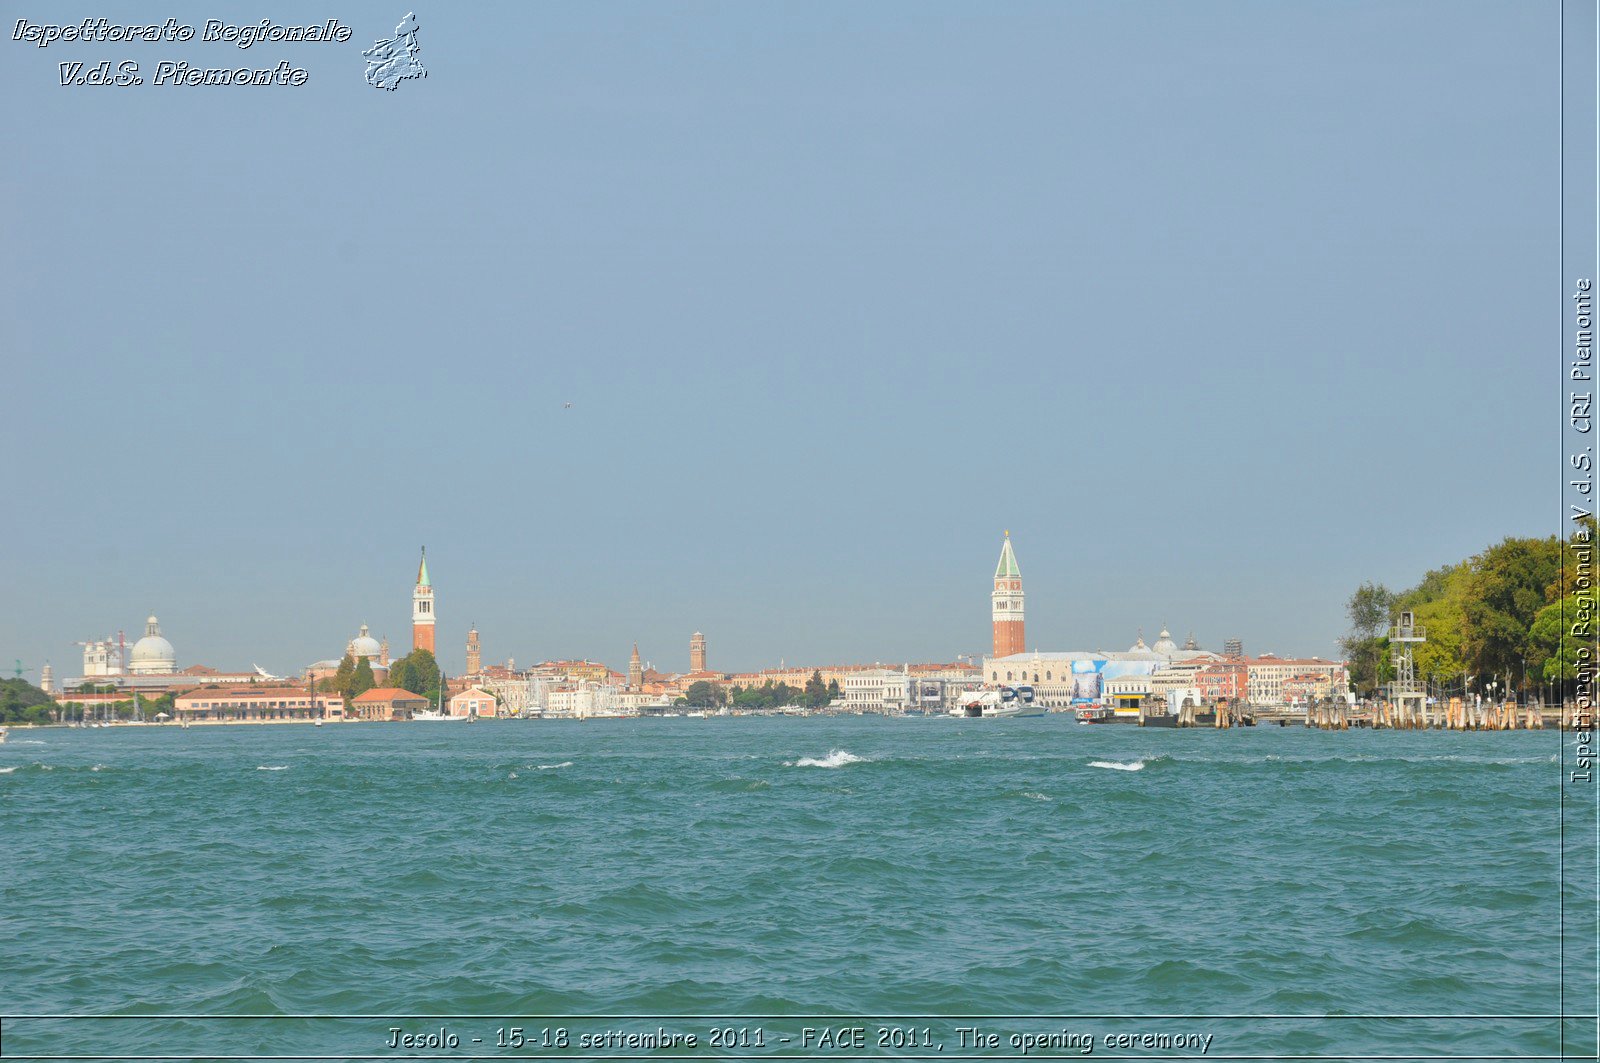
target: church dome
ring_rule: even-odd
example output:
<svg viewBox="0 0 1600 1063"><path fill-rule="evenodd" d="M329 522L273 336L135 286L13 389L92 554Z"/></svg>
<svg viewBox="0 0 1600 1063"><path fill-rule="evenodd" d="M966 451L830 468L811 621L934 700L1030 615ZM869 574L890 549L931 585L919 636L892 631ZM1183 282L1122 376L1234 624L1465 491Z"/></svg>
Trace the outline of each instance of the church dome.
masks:
<svg viewBox="0 0 1600 1063"><path fill-rule="evenodd" d="M1128 652L1132 653L1149 652L1150 647L1146 645L1142 637L1142 630L1135 644L1130 646Z"/></svg>
<svg viewBox="0 0 1600 1063"><path fill-rule="evenodd" d="M170 642L161 636L158 620L153 614L147 619L145 635L134 644L129 659L129 670L135 674L173 674L176 670L176 657L174 648Z"/></svg>
<svg viewBox="0 0 1600 1063"><path fill-rule="evenodd" d="M1156 642L1151 648L1157 653L1170 655L1177 652L1177 646L1167 629L1163 628L1160 633Z"/></svg>
<svg viewBox="0 0 1600 1063"><path fill-rule="evenodd" d="M362 625L358 636L350 642L348 649L349 654L353 657L360 658L364 657L375 660L381 657L381 647L378 641L368 635L368 625Z"/></svg>

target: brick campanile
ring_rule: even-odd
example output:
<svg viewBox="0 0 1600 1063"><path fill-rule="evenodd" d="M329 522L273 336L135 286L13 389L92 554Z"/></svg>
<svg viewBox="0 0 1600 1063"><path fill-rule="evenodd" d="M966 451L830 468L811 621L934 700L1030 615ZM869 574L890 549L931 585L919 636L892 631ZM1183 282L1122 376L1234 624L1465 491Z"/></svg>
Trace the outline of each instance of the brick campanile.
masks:
<svg viewBox="0 0 1600 1063"><path fill-rule="evenodd" d="M993 657L1002 657L1025 652L1024 621L1024 597L1020 572L1007 531L995 573L992 597Z"/></svg>
<svg viewBox="0 0 1600 1063"><path fill-rule="evenodd" d="M422 553L413 600L413 650L424 649L436 654L435 631L434 595L426 565L425 546Z"/></svg>

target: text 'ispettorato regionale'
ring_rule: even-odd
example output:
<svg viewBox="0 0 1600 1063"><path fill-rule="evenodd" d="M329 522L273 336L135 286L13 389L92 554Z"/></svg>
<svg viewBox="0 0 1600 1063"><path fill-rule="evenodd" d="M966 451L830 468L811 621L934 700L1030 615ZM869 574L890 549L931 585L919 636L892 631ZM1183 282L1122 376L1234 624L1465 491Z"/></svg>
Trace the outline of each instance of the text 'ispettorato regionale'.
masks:
<svg viewBox="0 0 1600 1063"><path fill-rule="evenodd" d="M101 17L68 24L38 24L22 18L15 23L11 39L44 48L56 43L192 43L228 43L245 50L258 43L346 43L353 37L352 30L335 19L308 25L282 25L265 18L257 23L229 23L222 20L207 20L198 27L169 17L162 23L122 24ZM273 67L198 67L186 61L165 59L158 61L151 83L158 85L301 85L309 78L309 72L284 60ZM66 62L59 64L61 85L144 85L136 60L105 60L97 64Z"/></svg>

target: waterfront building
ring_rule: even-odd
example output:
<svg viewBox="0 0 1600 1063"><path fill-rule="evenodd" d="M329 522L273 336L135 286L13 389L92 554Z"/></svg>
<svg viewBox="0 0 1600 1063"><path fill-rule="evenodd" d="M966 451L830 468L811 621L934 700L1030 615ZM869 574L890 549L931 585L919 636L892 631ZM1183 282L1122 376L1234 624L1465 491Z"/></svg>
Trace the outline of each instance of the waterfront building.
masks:
<svg viewBox="0 0 1600 1063"><path fill-rule="evenodd" d="M1250 704L1258 707L1303 706L1308 691L1323 690L1318 696L1342 695L1350 688L1345 662L1325 660L1321 658L1280 658L1270 654L1264 655L1247 660L1247 697Z"/></svg>
<svg viewBox="0 0 1600 1063"><path fill-rule="evenodd" d="M406 690L390 687L378 687L367 691L351 699L350 714L352 718L366 720L395 720L410 719L413 713L430 708L426 698Z"/></svg>
<svg viewBox="0 0 1600 1063"><path fill-rule="evenodd" d="M452 697L447 701L449 715L453 717L493 717L497 715L497 703L493 695L479 686L471 686Z"/></svg>
<svg viewBox="0 0 1600 1063"><path fill-rule="evenodd" d="M841 686L845 710L854 713L889 713L904 710L908 673L897 669L873 668L854 672L846 676Z"/></svg>
<svg viewBox="0 0 1600 1063"><path fill-rule="evenodd" d="M345 717L344 698L333 694L314 694L301 686L204 687L178 696L174 702L174 713L181 720L236 720L309 719L320 718L339 720Z"/></svg>
<svg viewBox="0 0 1600 1063"><path fill-rule="evenodd" d="M553 715L585 718L601 716L633 715L638 711L624 708L624 702L617 696L622 692L613 684L585 684L580 687L557 689L551 690L548 696L549 712Z"/></svg>
<svg viewBox="0 0 1600 1063"><path fill-rule="evenodd" d="M413 598L413 639L412 650L425 649L436 654L434 594L426 563L425 547L423 547Z"/></svg>
<svg viewBox="0 0 1600 1063"><path fill-rule="evenodd" d="M1247 697L1249 668L1244 661L1235 657L1226 657L1222 660L1211 662L1197 671L1194 678L1203 698L1212 703L1227 701L1231 703L1243 702Z"/></svg>
<svg viewBox="0 0 1600 1063"><path fill-rule="evenodd" d="M476 678L476 685L494 696L498 704L498 713L503 716L519 716L532 714L545 709L551 683L549 679L510 672L503 668L492 666L492 671Z"/></svg>
<svg viewBox="0 0 1600 1063"><path fill-rule="evenodd" d="M1129 674L1103 679L1103 699L1109 702L1117 716L1137 716L1141 706L1152 695L1151 674Z"/></svg>
<svg viewBox="0 0 1600 1063"><path fill-rule="evenodd" d="M128 672L134 675L171 675L177 671L175 651L171 643L162 637L158 619L153 614L147 619L144 637L136 642L129 657Z"/></svg>
<svg viewBox="0 0 1600 1063"><path fill-rule="evenodd" d="M481 670L481 650L478 632L474 624L469 630L466 641L466 670L469 675L477 675Z"/></svg>
<svg viewBox="0 0 1600 1063"><path fill-rule="evenodd" d="M1130 676L1153 677L1158 671L1179 666L1186 670L1218 659L1218 655L1205 651L1188 651L1174 648L1166 654L1144 645L1142 635L1127 652L1095 651L1034 652L984 658L982 676L989 686L1033 686L1037 702L1049 708L1065 708L1075 704L1100 704L1107 700L1109 680ZM1124 699L1156 692L1153 685L1142 693L1143 687L1120 685ZM1164 642L1172 643L1169 635Z"/></svg>
<svg viewBox="0 0 1600 1063"><path fill-rule="evenodd" d="M999 658L1021 653L1025 651L1024 600L1020 571L1007 530L994 577L994 588L991 596L993 635L993 656Z"/></svg>
<svg viewBox="0 0 1600 1063"><path fill-rule="evenodd" d="M707 671L707 644L705 636L697 630L692 636L690 642L690 673L703 673Z"/></svg>

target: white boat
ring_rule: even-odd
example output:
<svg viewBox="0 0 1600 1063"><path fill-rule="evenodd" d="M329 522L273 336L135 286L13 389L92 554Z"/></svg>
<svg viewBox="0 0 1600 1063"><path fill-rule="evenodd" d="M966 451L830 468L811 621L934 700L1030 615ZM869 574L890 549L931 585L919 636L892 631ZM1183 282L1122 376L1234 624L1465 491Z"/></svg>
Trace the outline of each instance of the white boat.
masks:
<svg viewBox="0 0 1600 1063"><path fill-rule="evenodd" d="M977 691L967 694L948 714L952 716L971 718L1014 718L1043 716L1047 713L1044 706L1036 702L1033 688L1029 686L1002 687Z"/></svg>
<svg viewBox="0 0 1600 1063"><path fill-rule="evenodd" d="M412 721L451 722L462 722L471 718L466 716L452 716L437 710L420 710L413 713Z"/></svg>
<svg viewBox="0 0 1600 1063"><path fill-rule="evenodd" d="M6 742L8 734L8 729L4 727L0 727L0 744L4 744Z"/></svg>

